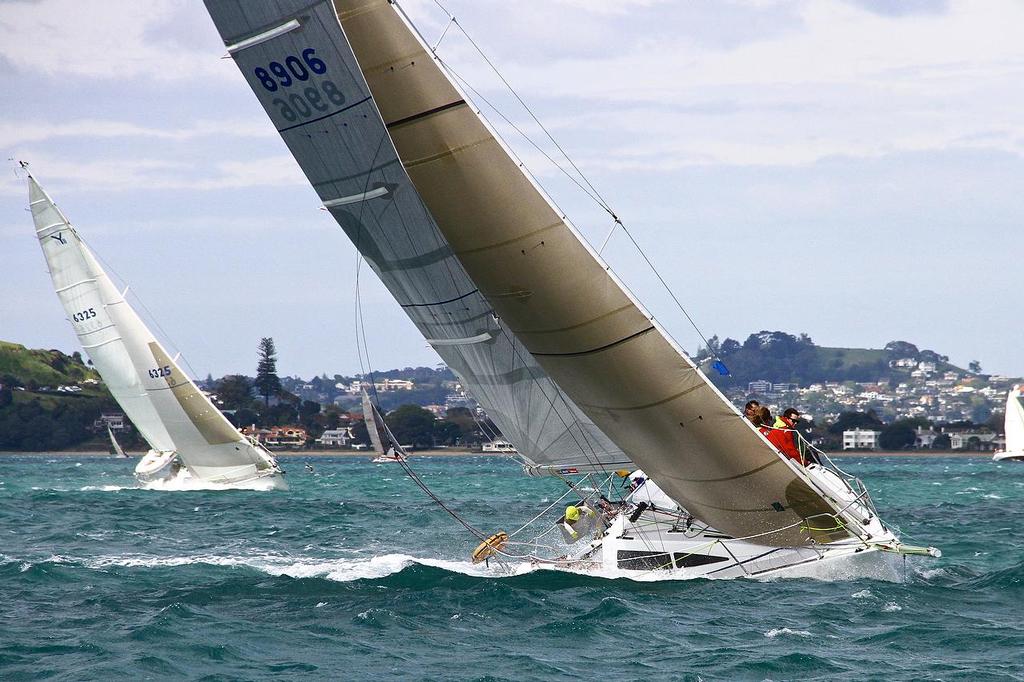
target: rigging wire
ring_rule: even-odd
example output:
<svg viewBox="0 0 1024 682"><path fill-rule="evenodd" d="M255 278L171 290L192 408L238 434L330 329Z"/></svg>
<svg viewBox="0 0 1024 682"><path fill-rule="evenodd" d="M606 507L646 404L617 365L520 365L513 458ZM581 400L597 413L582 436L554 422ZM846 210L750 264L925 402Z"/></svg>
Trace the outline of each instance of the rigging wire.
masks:
<svg viewBox="0 0 1024 682"><path fill-rule="evenodd" d="M599 256L613 234L616 226L620 227L668 294L677 308L704 343L711 359L721 360L715 349L710 344L706 336L672 290L660 272L623 222L597 189L568 153L543 124L535 113L452 13L438 0L433 1L448 17L450 21L431 51L438 63L477 98L484 102L499 116L586 194L613 219L613 226L598 251ZM501 82L582 180L582 184L506 116L435 52L447 33L451 25L455 25ZM525 169L525 163L520 160L518 165ZM531 173L539 186L543 186L537 179L535 175Z"/></svg>

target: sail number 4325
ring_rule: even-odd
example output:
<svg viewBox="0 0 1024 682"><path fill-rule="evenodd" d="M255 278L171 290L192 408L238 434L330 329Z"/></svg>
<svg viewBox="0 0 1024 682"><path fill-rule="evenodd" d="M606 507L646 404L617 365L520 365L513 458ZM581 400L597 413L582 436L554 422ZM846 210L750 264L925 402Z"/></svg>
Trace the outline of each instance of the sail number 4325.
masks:
<svg viewBox="0 0 1024 682"><path fill-rule="evenodd" d="M327 73L327 65L315 55L315 48L307 48L301 51L301 59L290 54L281 61L272 61L265 67L261 66L254 69L253 73L267 92L283 92L272 100L285 120L291 122L310 117L316 112L326 112L331 105L340 106L345 103L345 97L333 81L327 80L316 81L310 79L314 75L323 75ZM283 91L295 85L295 90L290 92Z"/></svg>
<svg viewBox="0 0 1024 682"><path fill-rule="evenodd" d="M148 375L152 378L156 378L167 377L171 375L172 371L170 366L164 366L153 369L148 369Z"/></svg>

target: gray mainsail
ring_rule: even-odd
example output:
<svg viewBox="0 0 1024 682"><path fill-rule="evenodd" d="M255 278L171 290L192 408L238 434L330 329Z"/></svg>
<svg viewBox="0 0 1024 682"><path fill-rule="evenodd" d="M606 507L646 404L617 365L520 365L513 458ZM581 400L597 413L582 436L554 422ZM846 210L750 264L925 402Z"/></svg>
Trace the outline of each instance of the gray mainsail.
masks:
<svg viewBox="0 0 1024 682"><path fill-rule="evenodd" d="M787 461L747 422L609 272L522 171L388 0L336 0L337 18L326 4L217 2L206 2L238 65L328 207L364 253L369 239L380 255L368 260L427 336L460 349L451 363L517 446L534 458L537 443L521 432L524 425L537 424L536 413L516 412L521 405L533 409L537 381L516 384L500 370L534 372L533 360L545 371L544 385L559 388L597 429L692 514L728 534L782 547L843 539L850 533L831 519L838 506L824 497L797 464ZM371 239L371 223L385 221L393 211L403 227L410 228L418 211L425 231L398 230L393 242ZM507 340L509 358L523 364L498 366L486 337ZM439 298L443 281L458 299ZM380 115L384 127L359 125ZM315 85L310 72L332 77ZM423 269L408 278L410 265Z"/></svg>
<svg viewBox="0 0 1024 682"><path fill-rule="evenodd" d="M207 0L207 7L231 54L322 201L415 325L531 466L559 471L582 471L633 466L621 450L560 390L496 313L463 268L413 186L397 154L330 2Z"/></svg>

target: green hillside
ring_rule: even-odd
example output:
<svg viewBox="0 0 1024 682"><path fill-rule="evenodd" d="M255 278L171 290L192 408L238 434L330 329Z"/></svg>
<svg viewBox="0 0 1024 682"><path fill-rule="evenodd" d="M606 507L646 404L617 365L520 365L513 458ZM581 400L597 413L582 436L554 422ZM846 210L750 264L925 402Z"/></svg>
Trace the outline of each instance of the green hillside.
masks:
<svg viewBox="0 0 1024 682"><path fill-rule="evenodd" d="M89 379L99 380L98 373L84 364L78 352L68 355L56 350L33 350L18 344L0 341L0 450L24 452L82 447L91 442L101 442L91 427L103 411L118 408L102 383L81 386L81 391L71 392L56 391L59 386L73 386Z"/></svg>
<svg viewBox="0 0 1024 682"><path fill-rule="evenodd" d="M1 380L6 375L9 383L35 388L41 386L71 385L86 379L100 380L98 373L84 364L80 355L77 351L70 356L56 350L42 350L28 349L21 345L8 342L0 341L0 383L6 383Z"/></svg>
<svg viewBox="0 0 1024 682"><path fill-rule="evenodd" d="M949 363L948 358L930 350L920 350L912 344L901 341L890 342L884 349L870 349L823 347L815 345L808 335L795 336L781 331L762 331L751 335L742 343L728 338L720 342L714 337L708 341L712 350L702 349L697 355L697 360L709 360L712 356L721 360L730 370L727 376L711 375L716 383L724 387L741 387L755 380L794 383L805 386L815 383L848 381L863 382L880 382L903 379L909 375L910 369L891 367L890 363L904 358L934 362L938 371L966 371Z"/></svg>

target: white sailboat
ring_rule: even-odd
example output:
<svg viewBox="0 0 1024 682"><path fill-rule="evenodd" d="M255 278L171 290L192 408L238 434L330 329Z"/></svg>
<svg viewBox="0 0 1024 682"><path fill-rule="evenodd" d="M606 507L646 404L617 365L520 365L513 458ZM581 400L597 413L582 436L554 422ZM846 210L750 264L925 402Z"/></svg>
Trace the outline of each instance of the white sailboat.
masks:
<svg viewBox="0 0 1024 682"><path fill-rule="evenodd" d="M415 324L517 450L528 474L563 476L593 524L564 543L546 544L544 531L530 543L503 532L488 536L473 555L474 560L520 556L555 565L645 572L657 567L719 577L803 572L841 557L889 567L888 556L938 551L906 546L877 516L865 488L829 463L804 465L784 457L749 424L644 309L527 175L392 0L340 0L310 4L304 0L206 0L206 5L232 57L323 202ZM617 471L642 468L670 505L599 496ZM585 487L571 482L573 474L599 482ZM564 516L548 529L567 525Z"/></svg>
<svg viewBox="0 0 1024 682"><path fill-rule="evenodd" d="M110 440L114 453L120 457L125 458L130 457L125 452L118 442L111 428L108 423L107 428L108 436Z"/></svg>
<svg viewBox="0 0 1024 682"><path fill-rule="evenodd" d="M1004 451L995 453L993 459L997 461L1024 461L1024 386L1016 385L1008 392L1005 411L1004 426L1006 443Z"/></svg>
<svg viewBox="0 0 1024 682"><path fill-rule="evenodd" d="M32 175L28 174L29 198L37 235L57 294L81 344L115 399L151 448L135 467L135 476L144 483L174 479L189 479L235 487L286 487L279 467L267 450L242 436L178 366L125 299L126 292L119 292L86 244Z"/></svg>
<svg viewBox="0 0 1024 682"><path fill-rule="evenodd" d="M391 433L378 409L371 401L366 391L362 390L362 403L364 418L371 443L376 456L372 459L372 463L393 463L405 461L406 457L404 450Z"/></svg>

